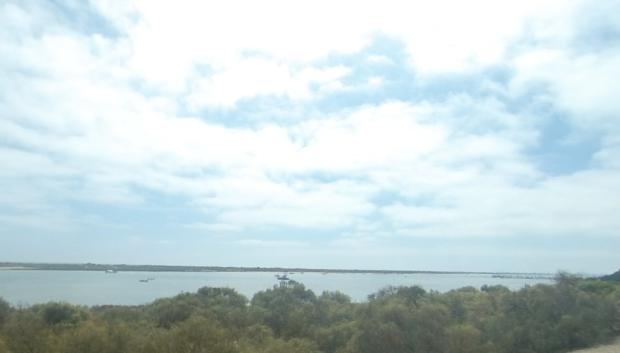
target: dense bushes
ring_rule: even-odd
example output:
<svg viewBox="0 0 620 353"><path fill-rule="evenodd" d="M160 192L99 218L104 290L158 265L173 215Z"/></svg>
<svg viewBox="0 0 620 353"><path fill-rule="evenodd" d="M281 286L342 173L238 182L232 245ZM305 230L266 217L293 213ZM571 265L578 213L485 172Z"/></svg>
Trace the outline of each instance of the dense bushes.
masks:
<svg viewBox="0 0 620 353"><path fill-rule="evenodd" d="M10 307L8 303L0 297L0 330L4 324L4 323L8 317L10 311Z"/></svg>
<svg viewBox="0 0 620 353"><path fill-rule="evenodd" d="M249 301L230 288L202 288L195 294L185 293L172 298L161 299L145 306L104 306L88 308L62 303L50 303L24 308L12 308L0 298L0 353L206 353L405 353L539 353L562 352L603 342L620 334L620 284L561 275L555 285L536 285L512 292L501 286L484 286L480 290L470 287L444 293L428 292L419 287L388 287L370 296L366 303L352 303L348 296L335 292L325 292L318 296L298 283L283 284L258 293Z"/></svg>

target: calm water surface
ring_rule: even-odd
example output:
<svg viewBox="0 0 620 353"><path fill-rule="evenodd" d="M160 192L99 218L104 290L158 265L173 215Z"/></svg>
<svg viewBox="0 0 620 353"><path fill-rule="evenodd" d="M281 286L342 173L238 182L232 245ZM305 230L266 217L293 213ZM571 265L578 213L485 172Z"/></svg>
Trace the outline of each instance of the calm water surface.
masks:
<svg viewBox="0 0 620 353"><path fill-rule="evenodd" d="M89 271L43 271L21 270L0 270L0 296L14 305L27 305L51 301L66 301L74 304L91 305L116 304L130 305L147 303L158 298L171 296L184 292L193 292L204 286L219 287L229 287L250 298L257 292L270 288L277 283L274 273L262 272L123 272L112 274ZM467 286L480 287L485 284L490 285L500 284L512 289L518 289L526 285L552 282L544 279L508 279L494 278L490 275L456 274L346 274L296 273L288 277L302 283L319 295L322 291L339 291L349 295L354 301L363 301L370 294L388 285L418 285L428 290L446 291ZM154 278L146 283L139 281L147 278Z"/></svg>

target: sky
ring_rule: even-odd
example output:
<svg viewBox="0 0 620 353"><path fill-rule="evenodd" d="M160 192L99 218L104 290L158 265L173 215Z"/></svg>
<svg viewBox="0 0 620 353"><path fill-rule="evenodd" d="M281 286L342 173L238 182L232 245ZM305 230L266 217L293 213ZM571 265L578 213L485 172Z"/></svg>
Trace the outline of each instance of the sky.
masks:
<svg viewBox="0 0 620 353"><path fill-rule="evenodd" d="M136 1L0 0L0 261L60 262L475 271L510 271L610 273L620 266L620 1L492 1L236 1Z"/></svg>

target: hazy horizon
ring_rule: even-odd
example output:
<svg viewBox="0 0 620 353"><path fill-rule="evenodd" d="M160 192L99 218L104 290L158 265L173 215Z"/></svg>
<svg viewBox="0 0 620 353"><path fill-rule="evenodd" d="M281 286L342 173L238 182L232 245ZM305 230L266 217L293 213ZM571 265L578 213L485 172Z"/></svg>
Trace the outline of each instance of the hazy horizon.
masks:
<svg viewBox="0 0 620 353"><path fill-rule="evenodd" d="M246 272L251 272L255 269L259 272L267 272L271 273L275 271L264 271L269 269L280 270L305 270L313 272L327 270L336 273L339 271L359 271L363 274L365 271L372 272L395 272L430 273L447 274L451 273L474 274L478 273L493 274L539 274L550 275L568 271L560 269L552 272L518 272L485 270L477 271L469 271L465 269L457 270L442 270L438 271L431 269L414 269L392 268L344 267L340 268L328 267L295 267L273 266L264 267L260 266L213 265L207 264L191 264L183 265L175 264L141 263L112 263L82 262L24 262L0 261L0 264L31 265L72 265L80 266L85 265L110 266L109 270L115 270L127 272L167 272L159 269L150 271L146 269L140 270L125 269L121 266L146 267L175 267L188 268L192 267L201 268L242 269ZM579 275L603 275L607 273L575 273L567 272L570 274ZM6 268L13 269L10 267L4 267L0 266L0 271ZM51 270L54 271L66 271L64 270ZM77 272L82 270L76 269ZM69 271L75 271L71 269Z"/></svg>
<svg viewBox="0 0 620 353"><path fill-rule="evenodd" d="M338 2L233 1L224 3L129 1L6 1L0 3L0 262L36 262L412 270L448 271L612 273L620 268L620 16L620 1L532 1Z"/></svg>

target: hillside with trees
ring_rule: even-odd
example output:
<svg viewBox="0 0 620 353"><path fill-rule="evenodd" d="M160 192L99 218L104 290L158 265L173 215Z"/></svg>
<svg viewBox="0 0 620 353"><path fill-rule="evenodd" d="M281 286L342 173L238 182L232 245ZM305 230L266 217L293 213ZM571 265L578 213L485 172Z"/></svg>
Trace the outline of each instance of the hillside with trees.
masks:
<svg viewBox="0 0 620 353"><path fill-rule="evenodd" d="M12 307L0 299L0 353L197 353L202 352L225 353L530 353L564 352L610 341L620 333L620 284L561 275L555 284L529 286L517 291L511 291L502 286L467 287L443 293L429 292L419 287L389 287L372 294L366 302L354 303L347 296L337 292L325 292L318 295L296 282L284 283L258 293L250 300L231 289L205 287L194 293L184 293L171 298L163 298L143 306L108 306L86 307L54 302L26 307Z"/></svg>
<svg viewBox="0 0 620 353"><path fill-rule="evenodd" d="M620 270L619 270L614 273L609 275L602 276L601 279L605 281L609 281L620 282Z"/></svg>

